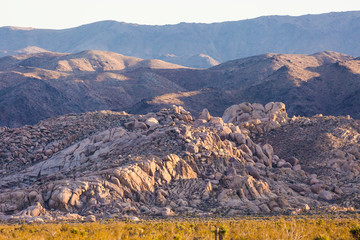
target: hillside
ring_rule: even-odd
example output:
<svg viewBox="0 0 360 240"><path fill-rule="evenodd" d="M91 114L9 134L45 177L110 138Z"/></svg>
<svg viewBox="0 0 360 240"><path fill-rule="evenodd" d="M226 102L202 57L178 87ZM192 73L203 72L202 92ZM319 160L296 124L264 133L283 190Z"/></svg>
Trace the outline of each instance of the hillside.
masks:
<svg viewBox="0 0 360 240"><path fill-rule="evenodd" d="M343 54L328 51L309 55L287 54L266 54L227 62L206 70L197 70L187 69L171 71L158 71L157 73L171 80L180 86L190 91L174 94L165 94L135 105L131 112L144 112L175 104L185 105L192 112L199 112L204 106L208 106L209 110L216 115L221 115L225 108L238 102L250 101L265 104L271 101L280 101L289 106L288 111L290 115L299 115L310 116L321 113L329 115L350 115L355 118L360 118L360 109L357 102L360 90L360 63L359 59Z"/></svg>
<svg viewBox="0 0 360 240"><path fill-rule="evenodd" d="M311 54L315 52L330 51L340 52L354 56L360 56L360 48L358 42L360 35L360 11L342 12L313 15L306 15L297 17L285 16L267 16L246 20L208 24L182 23L174 25L154 26L133 24L111 21L98 22L69 29L58 30L42 29L27 29L16 27L0 27L0 56L11 55L22 49L33 46L55 52L65 52L74 53L90 49L95 49L114 52L146 59L160 58L164 60L191 67L211 67L216 61L221 62L272 52L281 53ZM178 56L170 58L168 56Z"/></svg>
<svg viewBox="0 0 360 240"><path fill-rule="evenodd" d="M281 101L289 106L288 111L290 115L312 116L316 114L337 115L350 115L354 118L360 118L359 94L360 90L360 59L340 53L326 51L310 55L286 54L266 54L230 61L208 69L192 69L154 59L145 60L109 52L90 50L72 54L45 52L33 54L8 56L0 59L0 126L18 127L27 124L34 124L43 119L64 114L101 110L127 111L134 114L160 111L160 109L170 107L174 104L183 106L193 113L198 113L206 106L216 116L220 116L227 107L238 102L258 102L262 104L273 101Z"/></svg>
<svg viewBox="0 0 360 240"><path fill-rule="evenodd" d="M359 177L360 168L359 121L346 117L319 116L288 118L284 103L272 102L265 105L245 103L234 105L226 109L222 117L213 117L205 108L197 118L179 106L144 115L133 115L122 112L103 111L80 114L70 114L42 121L35 125L13 129L5 128L0 131L0 220L11 222L82 220L93 221L98 218L152 217L190 216L215 217L254 214L290 214L358 211L359 205Z"/></svg>
<svg viewBox="0 0 360 240"><path fill-rule="evenodd" d="M164 93L185 90L168 80L151 72L156 69L175 69L184 67L154 59L148 60L125 56L111 52L95 51L85 51L74 54L52 53L51 52L5 57L0 59L0 125L17 126L35 123L42 119L73 112L82 112L106 109L123 109L131 106L144 98L157 96Z"/></svg>

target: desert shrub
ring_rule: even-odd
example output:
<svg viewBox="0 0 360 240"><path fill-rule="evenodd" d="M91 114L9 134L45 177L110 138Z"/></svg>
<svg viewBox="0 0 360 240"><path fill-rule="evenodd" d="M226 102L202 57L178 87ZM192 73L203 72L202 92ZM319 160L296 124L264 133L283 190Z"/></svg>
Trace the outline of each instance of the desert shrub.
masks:
<svg viewBox="0 0 360 240"><path fill-rule="evenodd" d="M315 236L314 240L329 240L330 238L326 235L320 235L316 237Z"/></svg>
<svg viewBox="0 0 360 240"><path fill-rule="evenodd" d="M215 233L215 239L219 238L221 240L223 239L225 235L228 231L228 230L227 226L223 225L222 225L219 227L215 226L215 229L211 231L214 235Z"/></svg>
<svg viewBox="0 0 360 240"><path fill-rule="evenodd" d="M359 225L355 225L350 231L350 232L354 239L359 240L360 240L360 227Z"/></svg>
<svg viewBox="0 0 360 240"><path fill-rule="evenodd" d="M0 240L23 239L35 240L40 239L110 239L159 240L167 239L202 240L213 239L216 235L218 240L227 239L247 240L252 239L290 239L294 240L299 239L348 239L352 236L356 239L360 240L360 230L358 216L333 216L317 216L311 217L307 216L283 217L242 217L229 219L223 218L195 219L176 219L146 220L138 222L112 221L108 221L92 223L61 223L0 225Z"/></svg>
<svg viewBox="0 0 360 240"><path fill-rule="evenodd" d="M226 226L220 226L219 229L219 233L223 235L227 234L225 233L228 232L228 230Z"/></svg>
<svg viewBox="0 0 360 240"><path fill-rule="evenodd" d="M62 225L60 229L61 232L65 232L69 230L69 226L67 225Z"/></svg>
<svg viewBox="0 0 360 240"><path fill-rule="evenodd" d="M73 228L69 231L73 234L78 234L79 232L80 231L76 228Z"/></svg>

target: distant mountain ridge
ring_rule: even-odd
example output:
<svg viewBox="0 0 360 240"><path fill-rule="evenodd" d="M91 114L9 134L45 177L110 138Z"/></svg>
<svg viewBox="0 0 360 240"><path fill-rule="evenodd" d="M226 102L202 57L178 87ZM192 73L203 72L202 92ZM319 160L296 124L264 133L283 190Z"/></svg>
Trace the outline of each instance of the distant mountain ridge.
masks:
<svg viewBox="0 0 360 240"><path fill-rule="evenodd" d="M360 11L340 12L313 15L306 15L297 17L283 16L267 16L246 20L208 24L184 23L173 25L156 26L132 24L113 21L103 21L63 30L33 29L27 29L15 27L0 27L0 56L15 54L20 49L34 46L54 52L65 52L74 53L90 49L110 51L146 59L158 58L191 67L199 67L206 68L225 61L272 52L279 53L287 53L308 54L324 51L335 51L354 56L360 56L360 46L358 42L360 35ZM179 56L176 58L169 58L170 55ZM185 65L184 59L188 60ZM214 60L205 61L210 58Z"/></svg>

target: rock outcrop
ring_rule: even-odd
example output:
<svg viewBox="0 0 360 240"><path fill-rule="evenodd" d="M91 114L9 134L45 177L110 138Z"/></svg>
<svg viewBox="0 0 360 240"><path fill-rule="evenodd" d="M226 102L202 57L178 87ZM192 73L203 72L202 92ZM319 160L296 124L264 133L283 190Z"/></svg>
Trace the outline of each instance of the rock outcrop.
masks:
<svg viewBox="0 0 360 240"><path fill-rule="evenodd" d="M226 123L232 123L239 126L241 128L247 128L251 132L256 132L260 134L280 127L285 124L287 124L289 119L285 108L285 104L280 102L271 102L263 106L262 104L256 103L252 104L248 103L243 103L236 105L234 105L226 109L222 117L223 121Z"/></svg>
<svg viewBox="0 0 360 240"><path fill-rule="evenodd" d="M336 132L337 136L352 142L342 147L342 151L335 154L352 160L347 162L323 160L324 165L330 165L339 170L338 175L342 174L343 169L348 169L354 174L341 177L342 182L327 181L327 175L308 171L303 158L296 155L290 157L279 155L277 148L267 142L268 135L297 124L303 124L304 128L317 119L288 118L283 103L256 104L243 103L228 108L222 118L212 116L207 109L202 110L197 120L187 111L179 106L144 115L136 115L107 111L68 115L43 121L36 125L13 129L4 128L0 134L1 151L0 194L0 218L8 221L25 220L77 219L95 221L99 218L120 218L126 216L193 216L232 215L259 213L297 213L305 208L327 208L333 205L339 209L352 208L358 189L351 190L349 186L360 182L355 172L360 170L358 161L359 153L359 133L354 131L350 133L339 127ZM348 119L354 124L360 124L354 120ZM345 204L344 199L350 199Z"/></svg>

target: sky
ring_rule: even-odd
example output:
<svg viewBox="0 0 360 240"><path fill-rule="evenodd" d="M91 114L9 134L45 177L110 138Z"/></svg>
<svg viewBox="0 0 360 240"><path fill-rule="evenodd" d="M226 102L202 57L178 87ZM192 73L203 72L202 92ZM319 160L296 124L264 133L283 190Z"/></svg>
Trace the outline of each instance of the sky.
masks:
<svg viewBox="0 0 360 240"><path fill-rule="evenodd" d="M154 25L176 24L182 22L210 23L215 22L232 21L255 18L255 17L271 15L287 15L296 16L308 14L315 14L331 12L350 11L360 10L360 0L343 0L339 1L327 0L216 0L112 0L1 0L0 17L0 26L11 26L41 28L56 29L61 29L74 27L98 21L107 20L115 20L121 22Z"/></svg>

